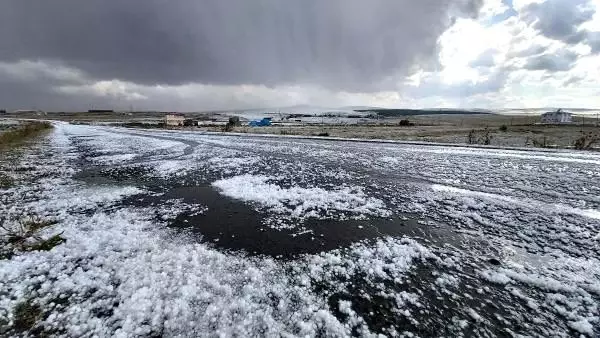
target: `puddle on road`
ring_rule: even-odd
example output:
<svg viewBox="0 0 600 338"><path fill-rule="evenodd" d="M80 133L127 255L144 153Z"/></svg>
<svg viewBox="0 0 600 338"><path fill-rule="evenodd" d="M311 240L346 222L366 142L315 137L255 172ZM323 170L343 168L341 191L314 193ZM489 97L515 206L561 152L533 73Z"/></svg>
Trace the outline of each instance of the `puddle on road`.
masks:
<svg viewBox="0 0 600 338"><path fill-rule="evenodd" d="M302 254L313 254L349 246L359 241L387 236L399 237L406 236L431 244L446 246L464 247L467 237L454 231L446 226L435 226L423 221L420 215L398 214L388 218L373 217L366 220L342 220L309 218L298 222L295 228L276 230L262 223L265 218L274 216L255 210L252 205L223 195L209 184L218 177L196 177L188 181L170 182L157 178L150 167L132 165L119 167L99 166L89 166L75 175L76 179L91 185L127 185L142 186L151 191L160 193L158 196L151 195L133 196L123 201L122 206L148 207L172 204L175 199L190 205L201 205L208 208L203 213L195 215L183 212L167 224L172 228L179 228L195 235L198 240L226 250L243 251L252 255L265 255L284 258L292 258Z"/></svg>
<svg viewBox="0 0 600 338"><path fill-rule="evenodd" d="M172 188L160 196L145 196L141 199L137 197L124 203L141 207L152 205L158 205L180 198L185 204L199 204L209 208L204 213L193 216L182 213L169 223L169 227L185 229L196 235L202 241L227 250L242 250L250 254L259 254L285 258L293 258L299 254L317 253L348 246L361 240L375 238L387 235L399 237L406 235L413 238L420 237L430 241L447 241L454 237L443 229L420 224L414 219L395 216L391 218L376 218L368 220L326 220L311 218L305 220L294 229L275 230L263 224L264 213L254 210L252 206L243 202L224 196L210 186L185 186Z"/></svg>

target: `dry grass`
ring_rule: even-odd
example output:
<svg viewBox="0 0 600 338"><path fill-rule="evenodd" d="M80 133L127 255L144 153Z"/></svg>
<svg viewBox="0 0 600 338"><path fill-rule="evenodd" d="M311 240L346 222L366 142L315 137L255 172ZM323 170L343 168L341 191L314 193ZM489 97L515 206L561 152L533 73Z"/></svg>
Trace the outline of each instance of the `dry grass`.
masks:
<svg viewBox="0 0 600 338"><path fill-rule="evenodd" d="M471 134L471 143L488 144L494 146L572 148L583 133L587 134L600 132L600 128L592 124L588 118L584 126L582 118L576 117L574 123L569 125L539 125L539 116L468 115L444 116L418 116L410 117L410 121L415 126L399 126L396 120L385 120L386 124L374 125L312 125L304 124L255 128L243 127L236 128L235 132L266 134L295 135L311 136L326 133L333 137L350 138L400 140L408 141L422 141L446 143L469 143L469 134ZM205 127L198 129L210 131L220 131L216 128ZM599 141L586 149L597 149Z"/></svg>
<svg viewBox="0 0 600 338"><path fill-rule="evenodd" d="M4 173L0 172L0 189L7 189L13 187L15 183L13 178L9 176Z"/></svg>
<svg viewBox="0 0 600 338"><path fill-rule="evenodd" d="M16 332L24 332L28 331L34 327L36 323L40 318L42 314L41 308L30 301L26 301L17 304L14 309L13 316L14 314L14 320L13 327Z"/></svg>
<svg viewBox="0 0 600 338"><path fill-rule="evenodd" d="M576 140L574 144L575 149L582 150L590 150L596 144L600 142L600 131L596 132L582 133L581 137Z"/></svg>
<svg viewBox="0 0 600 338"><path fill-rule="evenodd" d="M40 135L44 133L44 132L53 128L52 124L48 122L27 122L9 130L4 132L0 133L0 146L7 145L11 145L22 142L29 139Z"/></svg>

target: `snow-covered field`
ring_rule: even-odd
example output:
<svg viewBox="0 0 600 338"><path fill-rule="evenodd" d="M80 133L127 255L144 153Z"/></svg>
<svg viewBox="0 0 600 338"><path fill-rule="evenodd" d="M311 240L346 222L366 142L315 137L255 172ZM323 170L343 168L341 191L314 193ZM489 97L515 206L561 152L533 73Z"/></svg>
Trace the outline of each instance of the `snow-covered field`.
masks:
<svg viewBox="0 0 600 338"><path fill-rule="evenodd" d="M600 156L594 153L529 151L331 141L277 137L236 136L166 131L149 131L58 124L47 140L23 153L16 163L2 164L1 169L18 183L13 187L0 189L0 212L8 228L25 215L35 215L58 223L42 231L42 237L60 233L67 241L48 251L22 252L0 262L0 335L107 336L367 336L381 334L388 336L598 336L600 328ZM33 325L19 329L17 307L25 302L37 309Z"/></svg>

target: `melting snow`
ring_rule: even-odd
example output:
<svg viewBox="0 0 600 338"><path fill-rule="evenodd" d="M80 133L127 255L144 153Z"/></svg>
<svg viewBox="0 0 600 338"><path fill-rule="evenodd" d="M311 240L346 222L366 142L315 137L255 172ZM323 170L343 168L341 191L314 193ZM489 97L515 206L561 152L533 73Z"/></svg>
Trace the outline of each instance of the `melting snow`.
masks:
<svg viewBox="0 0 600 338"><path fill-rule="evenodd" d="M360 187L344 187L333 190L326 190L318 187L310 188L304 188L296 187L284 188L272 182L277 179L259 175L250 175L246 174L216 181L212 184L224 194L224 195L247 202L256 203L268 212L290 217L295 219L318 218L329 218L341 213L348 213L355 218L362 218L366 215L380 217L390 216L391 212L387 209L384 202L376 198L368 197Z"/></svg>

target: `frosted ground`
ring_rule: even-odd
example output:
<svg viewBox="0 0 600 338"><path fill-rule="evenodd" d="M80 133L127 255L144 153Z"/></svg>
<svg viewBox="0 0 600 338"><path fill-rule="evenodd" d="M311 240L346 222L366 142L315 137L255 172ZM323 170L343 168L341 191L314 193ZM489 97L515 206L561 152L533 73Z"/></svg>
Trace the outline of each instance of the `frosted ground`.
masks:
<svg viewBox="0 0 600 338"><path fill-rule="evenodd" d="M355 142L138 130L58 124L50 136L2 170L19 182L15 187L0 190L0 211L8 228L24 215L35 215L58 222L41 234L45 237L60 233L67 241L49 251L22 252L0 262L0 335L122 336L329 336L368 335L407 336L597 336L600 332L600 156L593 153L527 151ZM15 308L24 301L41 310L32 328L25 332L15 327Z"/></svg>

